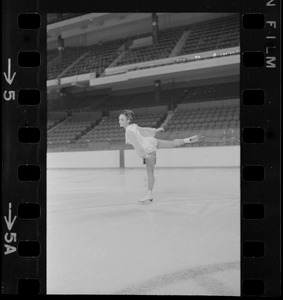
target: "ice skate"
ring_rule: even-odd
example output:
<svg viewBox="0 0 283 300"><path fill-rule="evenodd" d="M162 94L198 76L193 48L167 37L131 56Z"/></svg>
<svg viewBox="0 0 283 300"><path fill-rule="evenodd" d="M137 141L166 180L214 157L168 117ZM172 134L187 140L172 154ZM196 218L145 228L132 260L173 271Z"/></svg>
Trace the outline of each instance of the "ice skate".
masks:
<svg viewBox="0 0 283 300"><path fill-rule="evenodd" d="M194 136L187 138L184 139L184 142L187 143L191 143L198 142L203 141L201 140L205 137L204 136L194 135Z"/></svg>
<svg viewBox="0 0 283 300"><path fill-rule="evenodd" d="M151 202L153 201L153 197L152 192L149 191L144 198L143 198L139 200L138 201L138 202L143 203Z"/></svg>

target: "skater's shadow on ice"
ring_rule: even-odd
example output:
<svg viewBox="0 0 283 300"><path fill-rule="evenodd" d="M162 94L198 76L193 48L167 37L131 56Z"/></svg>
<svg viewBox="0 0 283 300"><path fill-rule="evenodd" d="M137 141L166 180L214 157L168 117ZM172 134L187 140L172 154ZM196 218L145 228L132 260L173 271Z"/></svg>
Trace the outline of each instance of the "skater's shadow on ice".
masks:
<svg viewBox="0 0 283 300"><path fill-rule="evenodd" d="M156 293L157 294L156 290L185 281L192 280L197 282L206 291L206 295L213 294L233 296L236 295L234 290L229 287L223 282L219 279L213 278L213 275L219 274L226 271L240 271L240 261L235 261L233 262L228 262L202 266L186 269L152 278L135 285L130 286L127 288L114 293L117 294L128 294L143 295Z"/></svg>

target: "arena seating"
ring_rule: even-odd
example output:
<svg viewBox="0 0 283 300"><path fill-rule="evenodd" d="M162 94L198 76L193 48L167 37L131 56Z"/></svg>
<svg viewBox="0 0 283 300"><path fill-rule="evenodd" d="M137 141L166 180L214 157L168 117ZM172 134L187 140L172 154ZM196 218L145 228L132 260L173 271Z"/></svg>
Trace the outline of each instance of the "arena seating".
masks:
<svg viewBox="0 0 283 300"><path fill-rule="evenodd" d="M55 126L61 122L66 118L66 112L62 111L51 111L53 112L48 112L47 131L48 130Z"/></svg>
<svg viewBox="0 0 283 300"><path fill-rule="evenodd" d="M196 134L200 134L206 137L203 143L198 145L211 145L239 143L239 105L238 101L239 93L239 82L228 82L228 83L205 85L207 86L197 86L185 89L165 90L161 92L161 106L154 106L154 92L149 92L116 96L106 95L88 96L82 100L79 97L68 100L72 107L72 116L67 120L48 133L48 142L77 142L81 143L90 142L120 142L124 141L124 131L119 127L118 120L118 116L123 109L132 109L136 114L136 121L140 126L155 127L159 127L166 117L169 105L173 101L178 104L172 118L168 122L166 126L166 131L159 133L157 137L167 139L182 138ZM66 118L66 113L57 118L49 116L48 128L51 128ZM100 111L98 116L89 118L86 114L95 114L95 111ZM80 110L86 112L77 115L82 117L77 117L75 112ZM109 116L105 115L101 120L102 112L108 112Z"/></svg>
<svg viewBox="0 0 283 300"><path fill-rule="evenodd" d="M174 101L179 94L175 91L167 91L169 90L161 92L160 102L158 103L155 102L155 97L154 92L147 92L141 93L141 92L133 94L115 95L106 95L98 97L91 105L91 101L88 101L89 105L87 109L90 110L99 110L103 111L116 110L120 110L126 108L130 108L135 109L141 107L152 106L156 106L165 104L169 104Z"/></svg>
<svg viewBox="0 0 283 300"><path fill-rule="evenodd" d="M214 145L239 144L239 99L229 100L207 102L203 102L187 104L182 104L178 105L177 110L172 117L166 127L166 131L159 133L159 138L168 139L183 138L197 134L205 136L203 143L197 144L188 144L185 146L193 146L206 145L204 146Z"/></svg>
<svg viewBox="0 0 283 300"><path fill-rule="evenodd" d="M49 50L47 54L47 63L48 63L53 60L57 55L58 57L58 50L56 49L54 50Z"/></svg>
<svg viewBox="0 0 283 300"><path fill-rule="evenodd" d="M159 32L158 39L158 43L155 45L150 45L136 48L128 50L123 58L117 62L117 66L130 64L147 61L161 59L169 57L177 42L181 36L184 30L182 26L182 29L178 28L174 28L165 30Z"/></svg>
<svg viewBox="0 0 283 300"><path fill-rule="evenodd" d="M52 130L48 132L48 143L52 144L53 143L68 143L73 142L79 138L88 131L96 125L98 121L101 117L101 113L92 113L74 113L73 116L67 119L58 126Z"/></svg>
<svg viewBox="0 0 283 300"><path fill-rule="evenodd" d="M57 64L51 67L52 68L47 68L47 74L48 80L56 78L67 68L79 58L83 55L85 51L85 47L80 47L76 48L67 48L62 52L61 61ZM59 52L58 55L60 55Z"/></svg>
<svg viewBox="0 0 283 300"><path fill-rule="evenodd" d="M190 32L183 46L174 55L178 56L206 51L226 48L230 47L239 46L239 21L237 16L232 17L227 17L186 26L160 30L158 36L158 43L154 45L143 46L136 48L126 50L125 54L115 62L120 53L120 47L126 43L126 39L106 42L85 47L67 48L62 52L62 58L60 63L48 68L48 80L58 77L63 71L70 67L63 76L64 77L81 74L96 72L97 76L103 76L103 72L108 66L114 62L112 67L142 62L160 59L169 57L181 36L186 31ZM48 52L48 62L59 53L53 50ZM151 34L149 33L132 37L132 40ZM75 61L80 58L78 62Z"/></svg>
<svg viewBox="0 0 283 300"><path fill-rule="evenodd" d="M116 96L110 96L106 102L101 101L100 105L96 106L96 109L101 110L109 109L112 110L128 108L134 109L141 107L164 105L170 106L173 103L178 103L184 94L184 89L177 89L171 90L165 89L167 90L161 90L160 100L157 104L155 97L155 93L153 91L149 92L138 92L134 94L128 94Z"/></svg>
<svg viewBox="0 0 283 300"><path fill-rule="evenodd" d="M165 58L169 57L172 51L180 38L185 31L189 31L190 32L186 40L184 45L176 55L176 56L213 50L239 46L239 21L237 16L226 17L202 23L198 23L194 25L177 27L178 28L167 29L159 32L158 44L154 45L141 47L134 49L129 49L126 54L121 60L117 62L117 66Z"/></svg>
<svg viewBox="0 0 283 300"><path fill-rule="evenodd" d="M160 99L160 105L172 105L180 103L188 103L200 101L210 101L224 99L237 98L239 95L239 82L227 82L229 83L213 84L193 87L173 89L167 89L161 90ZM155 94L152 90L152 92L148 92L124 95L118 96L114 96L110 97L107 103L102 102L100 106L97 107L97 109L101 109L105 108L105 105L112 110L128 107L135 108L143 106L148 106L157 105L155 102Z"/></svg>
<svg viewBox="0 0 283 300"><path fill-rule="evenodd" d="M114 107L111 105L112 110L117 109L118 109L121 107L125 107L129 108L129 107L133 108L137 107L154 105L154 93L152 92L145 92L147 93L142 93L132 94L128 96L126 95L122 96L123 102L124 102L122 106L120 104L119 106L119 101L115 101L117 100L116 97L113 97L113 103L116 103L116 107Z"/></svg>
<svg viewBox="0 0 283 300"><path fill-rule="evenodd" d="M112 41L94 45L83 49L85 54L87 52L89 53L80 61L68 70L64 76L65 77L80 74L84 74L89 73L96 72L98 77L104 70L118 55L118 50L124 42L124 40L119 40L117 41Z"/></svg>
<svg viewBox="0 0 283 300"><path fill-rule="evenodd" d="M159 132L156 137L162 139L172 140L176 138L183 138L197 134L205 136L203 143L187 144L186 147L212 146L225 145L238 145L240 136L239 127L239 99L226 100L210 101L202 101L191 103L180 103L167 124L164 132ZM119 127L118 119L121 109L110 111L110 116L101 118L101 113L93 112L75 113L67 119L53 129L51 128L48 133L48 144L58 144L77 143L79 148L79 144L83 144L94 143L92 149L116 149L118 144L124 148L132 148L124 144L125 140L125 133L124 129ZM159 128L167 116L167 106L135 108L134 110L136 114L135 121L139 126Z"/></svg>
<svg viewBox="0 0 283 300"><path fill-rule="evenodd" d="M125 141L125 132L124 128L120 128L118 120L119 114L121 113L121 109L116 111L111 111L109 117L103 118L101 122L90 131L85 134L78 142L87 142L91 141L102 142L106 141L111 142L118 142ZM143 108L135 110L135 120L134 122L141 126L146 127L158 127L164 119L167 111L167 107L163 106L156 106L158 107Z"/></svg>
<svg viewBox="0 0 283 300"><path fill-rule="evenodd" d="M232 83L227 83L215 84L203 86L198 86L190 88L187 88L187 92L183 95L181 102L185 103L188 102L200 101L209 100L213 100L226 99L238 97L239 93L239 83L237 82L230 82Z"/></svg>
<svg viewBox="0 0 283 300"><path fill-rule="evenodd" d="M124 94L120 91L96 96L71 93L63 99L49 102L48 121L48 145L65 144L77 145L79 150L81 145L91 144L94 150L98 143L102 149L116 149L119 142L125 148L129 147L124 145L125 131L119 127L118 116L123 109L131 109L135 111L136 117L135 121L138 125L148 127L159 127L166 118L166 131L157 134L157 138L169 139L184 138L196 134L204 135L205 137L202 143L185 145L188 147L239 144L239 82L229 82L225 83L196 86L190 86L174 89L161 89L160 101L157 102L154 91L146 91L139 89L134 93ZM239 46L239 15L226 17L184 26L158 31L158 43L146 46L131 47L131 43L141 38L150 36L150 32L125 39L104 42L84 47L65 48L60 54L57 50L49 50L47 59L48 65L48 80L53 79L59 76L65 77L95 72L97 77L103 76L105 68L137 63L176 56L180 57L184 55ZM52 14L49 19L53 22L74 17L81 14ZM55 112L63 107L68 108L69 116L65 111ZM157 109L155 105L161 105ZM170 115L166 115L170 109Z"/></svg>
<svg viewBox="0 0 283 300"><path fill-rule="evenodd" d="M233 16L231 17L227 17L196 24L191 27L189 36L188 36L184 46L180 51L179 55L189 54L207 51L232 47L239 46L240 42L239 37L239 20L238 16Z"/></svg>
<svg viewBox="0 0 283 300"><path fill-rule="evenodd" d="M85 135L77 142L83 142L88 141L86 142L93 141L100 142L113 140L119 138L123 137L123 130L119 127L118 120L117 118L112 117L104 117L100 123Z"/></svg>
<svg viewBox="0 0 283 300"><path fill-rule="evenodd" d="M149 92L139 92L131 94L113 95L108 94L96 95L86 95L82 94L74 96L70 94L64 101L65 105L68 104L68 109L73 112L94 111L102 111L117 110L131 107L132 109L136 108L148 106L154 106L166 104L169 105L173 103L179 103L184 95L184 88L178 89L169 89L161 90L160 102L157 104L155 101L155 95L153 91ZM48 103L48 109L52 111L62 109L62 102L59 98Z"/></svg>

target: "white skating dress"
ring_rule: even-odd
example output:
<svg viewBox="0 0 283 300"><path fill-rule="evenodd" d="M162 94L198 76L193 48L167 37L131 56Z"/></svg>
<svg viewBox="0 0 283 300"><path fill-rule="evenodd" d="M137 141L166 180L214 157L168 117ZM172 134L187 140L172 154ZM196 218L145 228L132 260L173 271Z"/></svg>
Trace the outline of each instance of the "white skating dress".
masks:
<svg viewBox="0 0 283 300"><path fill-rule="evenodd" d="M156 151L157 147L157 141L154 137L157 131L157 129L153 128L140 127L136 124L130 124L126 129L125 136L126 140L126 144L131 144L135 149L137 153L140 157L145 158L147 154Z"/></svg>

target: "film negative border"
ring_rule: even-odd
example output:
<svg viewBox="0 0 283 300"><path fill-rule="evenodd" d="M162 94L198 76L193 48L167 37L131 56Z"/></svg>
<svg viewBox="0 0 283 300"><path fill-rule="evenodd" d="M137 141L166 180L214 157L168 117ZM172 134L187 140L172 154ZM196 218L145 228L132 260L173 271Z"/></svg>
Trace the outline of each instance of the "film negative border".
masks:
<svg viewBox="0 0 283 300"><path fill-rule="evenodd" d="M280 176L280 170L278 166L280 159L279 147L280 134L279 130L280 126L280 78L280 32L279 1L262 1L265 7L262 11L259 7L242 14L241 39L241 51L242 55L241 70L241 100L240 123L242 136L241 151L241 166L242 170L241 189L242 218L241 225L241 259L242 295L249 296L279 296L280 284L278 280L280 271L280 218L279 214L280 206L279 180Z"/></svg>
<svg viewBox="0 0 283 300"><path fill-rule="evenodd" d="M41 71L45 63L46 28L43 26L45 15L40 15L37 10L36 1L5 1L1 3L3 8L2 21L2 64L3 68L2 87L2 147L3 179L2 184L3 188L2 217L2 294L46 294L46 289L46 142L46 87L45 69Z"/></svg>
<svg viewBox="0 0 283 300"><path fill-rule="evenodd" d="M99 7L92 1L86 1L83 9L80 3L64 1L7 1L3 1L2 27L4 31L2 35L3 52L2 59L3 72L2 83L2 142L3 163L2 242L2 294L46 294L46 288L46 121L46 13L63 12L68 8L68 12L88 11L113 11L113 6L101 3ZM202 0L189 6L180 1L174 1L174 11L193 11L197 12L220 11L238 12L241 25L241 123L241 284L241 295L246 296L276 296L280 295L280 161L280 31L280 10L281 2L277 0L216 1ZM118 11L155 11L172 9L163 3L149 4L141 3L130 8L128 2L119 3ZM25 14L29 14L33 21L25 22ZM30 65L30 55L35 55Z"/></svg>

